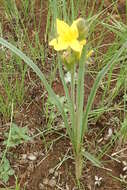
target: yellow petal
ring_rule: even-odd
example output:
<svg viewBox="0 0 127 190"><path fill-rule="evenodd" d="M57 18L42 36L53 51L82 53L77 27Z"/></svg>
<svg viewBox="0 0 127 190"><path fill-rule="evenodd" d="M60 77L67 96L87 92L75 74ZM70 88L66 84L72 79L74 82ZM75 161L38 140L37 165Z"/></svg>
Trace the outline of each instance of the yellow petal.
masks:
<svg viewBox="0 0 127 190"><path fill-rule="evenodd" d="M57 39L54 39L50 41L49 44L51 46L55 46L57 43Z"/></svg>
<svg viewBox="0 0 127 190"><path fill-rule="evenodd" d="M58 39L54 39L49 42L49 45L54 47L55 50L58 51L64 50L68 48L68 43L67 43L64 41L63 40L60 36Z"/></svg>
<svg viewBox="0 0 127 190"><path fill-rule="evenodd" d="M57 27L57 31L58 35L62 35L68 31L70 27L69 26L69 25L65 23L65 22L58 19L56 21Z"/></svg>
<svg viewBox="0 0 127 190"><path fill-rule="evenodd" d="M73 50L77 52L81 52L82 50L82 48L79 41L78 40L74 40L70 45L70 46Z"/></svg>
<svg viewBox="0 0 127 190"><path fill-rule="evenodd" d="M85 39L81 41L80 40L80 45L84 46L86 44L86 40Z"/></svg>
<svg viewBox="0 0 127 190"><path fill-rule="evenodd" d="M76 25L74 24L72 24L70 28L70 34L72 39L77 39L79 37L79 33Z"/></svg>
<svg viewBox="0 0 127 190"><path fill-rule="evenodd" d="M56 51L65 50L69 47L68 44L69 43L66 43L60 36L58 39L58 43L57 44L54 48Z"/></svg>

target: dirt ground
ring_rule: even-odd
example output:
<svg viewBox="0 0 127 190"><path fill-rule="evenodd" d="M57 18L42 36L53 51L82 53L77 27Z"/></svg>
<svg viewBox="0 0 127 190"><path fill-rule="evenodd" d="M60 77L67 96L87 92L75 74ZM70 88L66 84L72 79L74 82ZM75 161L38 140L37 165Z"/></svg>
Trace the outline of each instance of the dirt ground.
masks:
<svg viewBox="0 0 127 190"><path fill-rule="evenodd" d="M49 190L77 190L76 185L74 169L74 162L72 152L71 145L67 137L65 129L56 129L56 133L47 134L44 138L41 134L39 137L35 137L31 142L25 143L13 149L9 150L8 158L10 161L13 168L15 169L21 189L25 187L25 190L42 190L40 189ZM99 168L92 165L90 161L87 161L85 164L81 181L81 190L123 190L127 189L125 184L119 181L120 174L124 175L122 160L126 160L127 151L126 149L126 143L122 148L119 142L114 141L108 153L101 157L104 168ZM14 118L14 122L22 126L28 125L30 135L33 136L37 134L39 130L42 131L42 128L45 127L45 117L40 110L42 110L42 100L41 96L44 90L39 81L32 89L28 89L26 94L25 101L21 109L17 110ZM106 136L110 127L115 131L115 127L111 120L112 113L108 113L103 115L93 124L89 124L90 131L84 139L84 146L92 153L101 153L101 149L105 148L105 144L111 145L110 139L106 139ZM89 93L93 83L93 80L89 74L85 77L86 84L89 84L89 86L85 86L85 104L86 104ZM60 95L64 95L63 89L59 80L55 80L52 84L54 91ZM40 31L40 38L43 39L43 35L45 30L47 9L45 4L45 8L42 14L42 21L41 25L42 31ZM119 5L118 9L121 15L124 17L125 11L125 1L119 1ZM119 157L121 157L120 162L115 159L111 159L110 155L115 152L119 151L123 149L123 151L119 153ZM95 101L93 106L96 107L98 106L101 96L101 89L99 89L96 96ZM15 181L14 177L10 177L7 187L15 185ZM0 146L3 141L2 135L4 134L4 128L0 128ZM96 184L96 176L103 179L100 179L100 186ZM36 15L39 14L38 10L40 6L38 0L36 10ZM32 72L31 77L33 80L37 78ZM105 2L105 6L109 5L110 1L106 0ZM1 115L1 124L4 124L4 119ZM8 26L5 24L4 31L8 30ZM34 159L29 159L30 155L34 156ZM110 35L106 40L112 40ZM56 121L56 125L61 123L61 121ZM100 129L104 131L100 135ZM45 147L45 142L48 142L46 146L47 150ZM0 183L0 187L3 188L2 183ZM31 24L30 32L31 34L32 26ZM30 79L27 77L27 83ZM13 158L13 152L16 155ZM100 141L100 139L104 139L105 140ZM112 114L118 114L117 112Z"/></svg>

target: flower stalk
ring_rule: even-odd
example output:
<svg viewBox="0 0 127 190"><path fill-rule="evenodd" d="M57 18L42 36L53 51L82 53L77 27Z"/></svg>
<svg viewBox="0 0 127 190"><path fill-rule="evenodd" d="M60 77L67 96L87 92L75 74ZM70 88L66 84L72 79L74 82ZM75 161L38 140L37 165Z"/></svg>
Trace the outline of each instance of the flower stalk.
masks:
<svg viewBox="0 0 127 190"><path fill-rule="evenodd" d="M75 108L75 67L74 64L71 70L71 96L72 102L74 106L74 110Z"/></svg>
<svg viewBox="0 0 127 190"><path fill-rule="evenodd" d="M76 155L75 156L75 171L76 179L79 180L81 178L83 166L83 156L81 151Z"/></svg>

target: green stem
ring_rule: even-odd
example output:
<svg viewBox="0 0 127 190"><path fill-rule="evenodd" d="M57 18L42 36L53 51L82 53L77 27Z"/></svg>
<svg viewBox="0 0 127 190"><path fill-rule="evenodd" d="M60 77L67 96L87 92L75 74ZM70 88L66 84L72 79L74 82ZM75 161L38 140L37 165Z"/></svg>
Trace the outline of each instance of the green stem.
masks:
<svg viewBox="0 0 127 190"><path fill-rule="evenodd" d="M85 48L84 47L83 52L78 65L79 65L78 72L77 90L76 93L76 123L75 129L76 133L75 132L76 139L75 137L76 142L75 155L76 167L75 165L76 178L77 180L80 179L82 171L83 162L82 153L82 126L83 126L82 122L83 114L84 98L84 83L85 67L86 53L87 49Z"/></svg>
<svg viewBox="0 0 127 190"><path fill-rule="evenodd" d="M74 106L75 108L75 80L74 73L75 69L74 66L71 70L71 98Z"/></svg>
<svg viewBox="0 0 127 190"><path fill-rule="evenodd" d="M74 108L73 113L73 123L72 127L73 135L73 148L75 152L76 143L75 138L76 140L76 127L75 122L76 124L75 113L75 64L71 69L71 98L73 106L73 110Z"/></svg>
<svg viewBox="0 0 127 190"><path fill-rule="evenodd" d="M81 125L79 117L80 113L78 108L77 107L76 116L76 123L75 121L76 125L76 153L77 155L79 151L80 153L81 145L81 137L80 139L81 135L81 131L80 126Z"/></svg>
<svg viewBox="0 0 127 190"><path fill-rule="evenodd" d="M82 153L80 150L80 152L76 154L75 159L75 165L76 179L79 180L81 178L83 165L83 160Z"/></svg>

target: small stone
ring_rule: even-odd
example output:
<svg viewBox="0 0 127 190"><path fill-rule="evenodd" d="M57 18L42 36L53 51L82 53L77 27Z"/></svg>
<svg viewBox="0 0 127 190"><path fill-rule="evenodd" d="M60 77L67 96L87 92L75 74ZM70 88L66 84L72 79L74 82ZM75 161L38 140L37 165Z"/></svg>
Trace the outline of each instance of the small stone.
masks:
<svg viewBox="0 0 127 190"><path fill-rule="evenodd" d="M41 182L39 185L39 190L44 190L45 188L45 187Z"/></svg>
<svg viewBox="0 0 127 190"><path fill-rule="evenodd" d="M108 131L108 133L106 137L105 136L105 140L107 140L111 137L113 133L112 128L109 128Z"/></svg>
<svg viewBox="0 0 127 190"><path fill-rule="evenodd" d="M123 169L123 171L127 171L127 167L126 165Z"/></svg>
<svg viewBox="0 0 127 190"><path fill-rule="evenodd" d="M71 190L79 190L77 189L79 188L75 187Z"/></svg>
<svg viewBox="0 0 127 190"><path fill-rule="evenodd" d="M41 150L39 153L39 156L45 156L45 155Z"/></svg>
<svg viewBox="0 0 127 190"><path fill-rule="evenodd" d="M36 158L39 154L39 152L34 152L34 156L36 156Z"/></svg>
<svg viewBox="0 0 127 190"><path fill-rule="evenodd" d="M48 178L44 178L43 180L43 184L46 185L48 185L49 181Z"/></svg>
<svg viewBox="0 0 127 190"><path fill-rule="evenodd" d="M58 177L59 173L56 171L55 170L54 176L57 177Z"/></svg>
<svg viewBox="0 0 127 190"><path fill-rule="evenodd" d="M28 157L29 160L34 161L38 158L33 154L29 154Z"/></svg>
<svg viewBox="0 0 127 190"><path fill-rule="evenodd" d="M36 99L34 100L38 102L40 98L41 97L36 96L35 98Z"/></svg>
<svg viewBox="0 0 127 190"><path fill-rule="evenodd" d="M49 174L53 174L54 173L54 169L52 167L49 171Z"/></svg>
<svg viewBox="0 0 127 190"><path fill-rule="evenodd" d="M56 181L53 179L49 180L49 184L48 182L49 186L54 187L56 186Z"/></svg>

